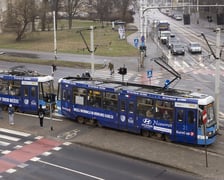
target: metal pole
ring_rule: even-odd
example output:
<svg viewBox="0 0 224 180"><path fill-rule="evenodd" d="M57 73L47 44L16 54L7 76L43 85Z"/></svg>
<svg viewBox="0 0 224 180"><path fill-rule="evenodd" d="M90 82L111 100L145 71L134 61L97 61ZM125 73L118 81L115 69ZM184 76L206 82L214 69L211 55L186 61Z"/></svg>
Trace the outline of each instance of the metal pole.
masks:
<svg viewBox="0 0 224 180"><path fill-rule="evenodd" d="M197 5L196 12L197 20L197 24L199 24L199 0L197 0Z"/></svg>
<svg viewBox="0 0 224 180"><path fill-rule="evenodd" d="M91 31L90 34L90 40L91 46L90 44L91 56L91 74L93 78L94 76L94 70L95 72L94 67L94 27L92 26L90 26Z"/></svg>
<svg viewBox="0 0 224 180"><path fill-rule="evenodd" d="M57 47L56 34L56 22L55 13L55 9L53 12L53 21L54 35L54 55L56 61L57 59Z"/></svg>
<svg viewBox="0 0 224 180"><path fill-rule="evenodd" d="M140 18L139 16L140 20L140 26L139 24L140 28L140 39L143 35L143 0L140 0L140 14L139 12Z"/></svg>
<svg viewBox="0 0 224 180"><path fill-rule="evenodd" d="M204 136L205 150L205 157L206 163L206 167L208 167L208 158L207 153L208 155L207 150L207 146L206 133L207 135L206 130L206 123L203 125L204 129Z"/></svg>
<svg viewBox="0 0 224 180"><path fill-rule="evenodd" d="M217 34L216 39L216 68L215 85L215 107L216 117L217 125L217 129L219 129L219 112L220 96L220 38L221 32L220 28L217 28L216 31Z"/></svg>
<svg viewBox="0 0 224 180"><path fill-rule="evenodd" d="M50 130L53 131L53 126L52 113L52 105L53 104L49 103L50 107Z"/></svg>

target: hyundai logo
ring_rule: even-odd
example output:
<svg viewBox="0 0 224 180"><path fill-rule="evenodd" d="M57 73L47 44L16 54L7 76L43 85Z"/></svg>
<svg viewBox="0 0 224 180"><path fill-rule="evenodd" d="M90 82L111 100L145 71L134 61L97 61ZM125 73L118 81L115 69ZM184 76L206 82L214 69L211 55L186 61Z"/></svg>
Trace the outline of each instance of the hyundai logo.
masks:
<svg viewBox="0 0 224 180"><path fill-rule="evenodd" d="M143 118L143 123L145 124L149 124L147 125L152 124L152 121L149 119L145 118L144 120Z"/></svg>

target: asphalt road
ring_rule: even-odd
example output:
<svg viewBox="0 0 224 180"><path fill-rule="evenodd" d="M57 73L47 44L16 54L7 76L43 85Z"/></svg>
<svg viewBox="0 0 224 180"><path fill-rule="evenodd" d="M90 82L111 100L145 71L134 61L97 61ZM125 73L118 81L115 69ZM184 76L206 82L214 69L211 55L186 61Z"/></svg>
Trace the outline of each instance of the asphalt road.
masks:
<svg viewBox="0 0 224 180"><path fill-rule="evenodd" d="M72 144L67 146L61 146L62 148L57 151L49 151L44 153L36 158L34 158L20 165L20 169L18 167L16 173L10 173L10 171L2 173L1 174L2 179L11 179L22 180L26 179L33 180L45 179L52 180L61 179L72 180L76 179L83 180L89 180L93 179L98 180L114 180L118 179L137 180L149 180L153 179L164 180L195 180L200 178L196 176L172 169L153 164L147 162L136 160L129 158L105 152L100 151L77 145ZM21 141L27 141L24 137ZM33 138L29 138L30 141Z"/></svg>

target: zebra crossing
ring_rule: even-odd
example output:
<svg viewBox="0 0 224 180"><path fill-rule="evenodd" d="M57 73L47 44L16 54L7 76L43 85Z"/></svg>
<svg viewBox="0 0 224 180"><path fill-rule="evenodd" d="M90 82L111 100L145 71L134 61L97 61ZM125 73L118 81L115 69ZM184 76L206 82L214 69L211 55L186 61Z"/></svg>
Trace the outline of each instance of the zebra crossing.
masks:
<svg viewBox="0 0 224 180"><path fill-rule="evenodd" d="M19 144L21 144L21 141L26 139L27 141L27 138L31 136L31 134L22 132L20 131L12 130L10 129L0 128L0 150L2 154L6 154L5 153L6 148L8 148L7 152L9 152L9 149L18 147ZM14 147L8 147L11 145L16 146Z"/></svg>
<svg viewBox="0 0 224 180"><path fill-rule="evenodd" d="M44 138L43 136L36 136L36 137L31 134L20 131L3 128L0 128L0 179L4 177L5 173L10 174L14 173L21 168L24 168L28 166L30 160L33 161L39 160L42 157L48 156L52 154L51 150L54 151L58 151L62 149L61 145L67 146L71 144L72 143L67 142L63 142L51 139Z"/></svg>
<svg viewBox="0 0 224 180"><path fill-rule="evenodd" d="M128 70L126 75L122 76L116 72L115 73L111 75L109 70L107 68L103 68L105 69L96 70L94 74L94 78L99 79L109 80L120 81L138 83L151 85L159 85L162 80L162 84L164 76L162 71L153 71L153 76L150 80L147 76L147 70L145 70L138 72L132 70ZM170 60L169 65L171 66L178 72L182 74L190 74L199 75L197 74L215 76L216 66L212 63L208 64L200 63L200 62L196 64L192 62L181 61L179 60L180 59ZM220 75L224 77L224 62L220 62Z"/></svg>

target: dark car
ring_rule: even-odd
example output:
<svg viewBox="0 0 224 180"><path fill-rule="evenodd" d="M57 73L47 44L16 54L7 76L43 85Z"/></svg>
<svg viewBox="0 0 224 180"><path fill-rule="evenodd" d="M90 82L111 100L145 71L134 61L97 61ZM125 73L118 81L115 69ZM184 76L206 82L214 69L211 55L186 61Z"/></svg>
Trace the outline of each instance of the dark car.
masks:
<svg viewBox="0 0 224 180"><path fill-rule="evenodd" d="M171 45L171 54L176 55L184 55L185 53L185 49L183 44L179 43L175 43Z"/></svg>

